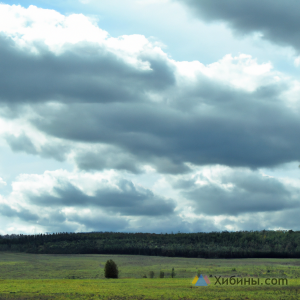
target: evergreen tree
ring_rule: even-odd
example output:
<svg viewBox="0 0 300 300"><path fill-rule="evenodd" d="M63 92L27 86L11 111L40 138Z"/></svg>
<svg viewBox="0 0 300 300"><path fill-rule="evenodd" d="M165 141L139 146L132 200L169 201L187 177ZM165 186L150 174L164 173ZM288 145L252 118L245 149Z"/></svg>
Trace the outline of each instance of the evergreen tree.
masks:
<svg viewBox="0 0 300 300"><path fill-rule="evenodd" d="M172 278L173 278L177 275L176 274L174 270L174 268L172 268L171 277Z"/></svg>
<svg viewBox="0 0 300 300"><path fill-rule="evenodd" d="M159 276L160 278L164 278L164 272L162 271L160 271L160 275Z"/></svg>
<svg viewBox="0 0 300 300"><path fill-rule="evenodd" d="M116 263L112 260L111 259L106 262L104 273L105 271L105 277L108 278L118 278L118 269Z"/></svg>
<svg viewBox="0 0 300 300"><path fill-rule="evenodd" d="M153 278L154 277L154 273L155 272L151 271L149 273L149 278Z"/></svg>

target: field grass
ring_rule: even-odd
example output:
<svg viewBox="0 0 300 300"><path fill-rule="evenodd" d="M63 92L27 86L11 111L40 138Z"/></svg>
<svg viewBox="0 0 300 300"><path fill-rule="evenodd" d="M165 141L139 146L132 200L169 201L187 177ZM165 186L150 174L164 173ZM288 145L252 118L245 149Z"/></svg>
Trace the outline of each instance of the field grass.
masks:
<svg viewBox="0 0 300 300"><path fill-rule="evenodd" d="M0 299L147 299L300 299L300 260L296 259L206 259L194 258L179 258L121 255L37 255L33 254L0 252ZM269 286L265 285L255 286L248 285L240 286L221 285L215 284L215 276L228 277L233 276L261 278L261 282L266 278L288 278L288 286ZM107 259L112 259L117 263L120 273L120 279L104 279L104 266ZM212 283L206 287L195 287L191 283L198 270L202 274L207 275ZM143 274L148 276L150 271L154 271L155 278L142 278ZM157 278L160 270L164 270L166 278ZM176 273L176 278L169 278L173 266Z"/></svg>

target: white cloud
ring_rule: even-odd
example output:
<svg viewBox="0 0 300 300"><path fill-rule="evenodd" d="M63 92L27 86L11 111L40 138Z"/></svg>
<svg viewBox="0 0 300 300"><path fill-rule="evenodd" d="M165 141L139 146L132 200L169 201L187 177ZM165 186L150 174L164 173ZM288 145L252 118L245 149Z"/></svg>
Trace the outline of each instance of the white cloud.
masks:
<svg viewBox="0 0 300 300"><path fill-rule="evenodd" d="M147 40L143 35L136 34L132 35L124 35L116 38L110 37L108 33L98 27L94 18L90 18L81 14L73 14L65 16L53 10L39 8L32 5L26 9L20 6L3 4L0 4L0 31L11 37L22 47L27 48L36 53L38 52L35 43L43 43L52 51L59 55L67 49L69 44L76 44L80 42L88 42L96 44L121 57L129 63L135 64L142 69L149 69L149 64L142 61L136 57L142 52L149 51L154 54L165 55L160 49L155 41L154 45Z"/></svg>
<svg viewBox="0 0 300 300"><path fill-rule="evenodd" d="M140 5L146 6L156 4L167 3L171 1L169 0L136 0L136 3Z"/></svg>
<svg viewBox="0 0 300 300"><path fill-rule="evenodd" d="M20 174L12 184L13 189L12 194L25 194L29 192L39 195L43 193L48 193L53 194L53 188L58 187L63 188L65 183L68 182L75 186L85 193L91 195L93 195L95 191L102 187L115 187L114 181L118 178L117 174L114 170L110 170L106 171L93 173L81 172L70 172L62 169L54 171L46 171L42 174Z"/></svg>
<svg viewBox="0 0 300 300"><path fill-rule="evenodd" d="M36 50L32 43L36 41L43 41L51 50L60 53L62 45L69 43L73 44L82 41L93 42L101 44L108 35L109 34L94 24L91 19L81 14L73 14L69 16L65 16L53 10L39 8L32 5L26 9L20 6L3 4L0 4L0 31L1 31L14 38L20 46L25 46L29 47L33 50Z"/></svg>
<svg viewBox="0 0 300 300"><path fill-rule="evenodd" d="M0 176L0 188L7 185L7 184Z"/></svg>
<svg viewBox="0 0 300 300"><path fill-rule="evenodd" d="M190 62L186 61L179 62L173 61L177 68L180 76L186 76L188 80L197 81L197 75L204 75L212 79L229 85L235 88L242 89L251 92L255 91L258 87L282 80L284 76L278 72L272 71L273 67L271 63L269 62L258 64L256 59L250 55L242 54L234 57L230 54L226 54L222 59L217 62L207 65L206 66L198 61L194 61Z"/></svg>
<svg viewBox="0 0 300 300"><path fill-rule="evenodd" d="M284 104L292 110L290 111L295 113L295 115L296 115L300 113L300 96L299 98L300 92L300 81L291 79L289 81L289 89L285 90L280 96L281 99Z"/></svg>

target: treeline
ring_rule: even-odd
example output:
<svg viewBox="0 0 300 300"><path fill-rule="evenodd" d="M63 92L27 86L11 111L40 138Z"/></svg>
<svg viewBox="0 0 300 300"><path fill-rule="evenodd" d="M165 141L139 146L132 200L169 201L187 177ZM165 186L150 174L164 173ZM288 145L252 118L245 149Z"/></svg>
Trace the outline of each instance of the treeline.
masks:
<svg viewBox="0 0 300 300"><path fill-rule="evenodd" d="M197 233L158 234L142 233L126 233L104 232L80 233L61 233L30 235L14 235L12 239L8 236L0 237L0 251L8 251L47 254L114 254L147 255L159 256L180 257L217 258L300 258L300 231L264 231L252 231Z"/></svg>

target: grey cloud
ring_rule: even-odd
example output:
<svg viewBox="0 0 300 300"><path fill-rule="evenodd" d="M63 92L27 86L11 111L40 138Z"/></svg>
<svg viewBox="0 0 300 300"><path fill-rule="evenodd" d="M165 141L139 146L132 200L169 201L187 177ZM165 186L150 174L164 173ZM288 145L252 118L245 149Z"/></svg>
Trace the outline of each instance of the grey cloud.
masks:
<svg viewBox="0 0 300 300"><path fill-rule="evenodd" d="M31 203L40 206L52 207L61 206L88 207L100 207L104 209L109 213L120 213L121 215L138 216L156 216L173 214L175 207L175 203L169 199L164 199L155 195L149 189L136 188L131 181L124 180L120 180L118 184L118 189L114 188L107 188L98 189L95 196L91 196L87 195L70 183L66 183L63 188L54 187L54 192L58 197L47 194L43 194L39 196L28 194L27 195Z"/></svg>
<svg viewBox="0 0 300 300"><path fill-rule="evenodd" d="M264 217L264 222L269 226L267 227L271 229L275 228L292 229L296 231L296 230L300 230L299 219L300 209L298 208L296 209L292 209L278 212L274 215L270 214L266 214Z"/></svg>
<svg viewBox="0 0 300 300"><path fill-rule="evenodd" d="M1 79L0 86L0 101L9 105L55 101L67 103L76 102L94 103L103 102L128 102L143 101L145 91L161 91L175 84L174 72L172 68L165 60L145 54L141 55L142 60L149 62L152 70L139 70L131 65L126 63L120 58L95 44L84 42L71 46L66 46L66 51L62 54L56 55L48 50L41 44L35 44L41 54L35 54L19 49L10 38L0 35L0 63L1 67L0 74Z"/></svg>
<svg viewBox="0 0 300 300"><path fill-rule="evenodd" d="M32 121L36 127L50 135L65 139L84 142L103 143L118 148L123 155L136 158L136 164L131 159L126 167L134 171L139 163L146 163L154 166L160 173L182 173L190 171L188 167L183 163L190 162L197 165L222 164L234 167L241 166L256 168L273 166L288 162L300 160L300 120L297 114L286 107L279 97L284 88L273 85L261 88L251 93L214 84L214 90L210 95L211 85L200 86L196 85L180 92L171 104L160 103L94 104L74 104L70 107L64 107L59 110L48 109L47 116L41 108L36 110L42 118ZM99 163L93 154L89 160L87 156L82 156L77 159L78 164L84 168L95 163L99 168L106 167L110 159L105 164L101 158ZM183 111L179 108L180 102L187 102L191 99L190 107L187 111ZM113 168L118 163L110 163Z"/></svg>
<svg viewBox="0 0 300 300"><path fill-rule="evenodd" d="M195 83L179 84L175 85L173 69L164 61L146 54L140 58L147 59L153 67L153 71L137 70L95 45L85 44L70 47L68 51L61 55L50 54L45 50L38 56L15 49L13 43L11 53L6 49L8 41L4 40L1 50L7 57L5 67L13 63L11 74L30 65L33 69L30 76L21 75L29 82L20 82L20 92L25 86L32 95L28 98L25 90L17 97L13 93L19 93L19 89L14 88L13 77L5 77L6 82L0 90L0 99L11 99L11 103L21 103L31 99L31 107L39 117L29 120L36 128L52 136L71 141L95 143L95 150L84 152L75 150L75 162L80 169L86 170L119 169L137 173L142 172L141 166L146 164L155 167L158 172L176 174L189 172L188 162L197 165L221 164L236 167L242 166L254 169L279 165L285 163L300 160L300 117L280 99L281 94L291 88L286 84L275 83L261 87L252 92L236 89L199 75ZM9 139L11 147L46 157L51 157L62 161L69 150L61 145L48 145L39 150L30 147L30 141ZM56 107L36 101L46 101L53 97L65 104ZM161 102L154 102L147 96L149 91L156 93L162 98ZM96 147L103 144L113 151L100 150ZM36 76L40 81L37 90L33 88L36 80L31 76ZM36 70L42 70L52 75L42 76ZM108 93L101 91L103 81ZM56 84L48 83L49 76L54 80ZM16 62L12 59L8 55L16 55ZM113 93L120 93L121 98L115 97ZM100 100L99 95L105 95Z"/></svg>
<svg viewBox="0 0 300 300"><path fill-rule="evenodd" d="M173 188L176 189L180 189L187 190L192 188L195 187L195 179L178 179L172 183Z"/></svg>
<svg viewBox="0 0 300 300"><path fill-rule="evenodd" d="M78 228L79 227L83 225L84 224L79 224L75 222L68 222L68 219L65 213L59 208L47 208L43 207L39 216L39 220L35 224L43 228L45 232L75 232Z"/></svg>
<svg viewBox="0 0 300 300"><path fill-rule="evenodd" d="M0 204L0 214L3 214L1 215L9 217L11 218L16 217L24 221L34 221L38 220L39 217L28 210L23 208L20 209L20 211L16 210L5 204Z"/></svg>
<svg viewBox="0 0 300 300"><path fill-rule="evenodd" d="M55 143L53 144L47 143L44 145L42 145L40 151L39 149L39 154L41 157L48 158L52 158L57 160L58 161L65 161L67 154L70 152L71 148L70 146L65 145L62 143Z"/></svg>
<svg viewBox="0 0 300 300"><path fill-rule="evenodd" d="M20 136L16 137L13 135L6 135L5 138L7 142L13 151L18 152L25 152L29 154L37 154L37 152L36 148L26 134L22 133Z"/></svg>
<svg viewBox="0 0 300 300"><path fill-rule="evenodd" d="M204 232L215 231L220 230L214 223L211 219L204 217L200 219L196 220L188 220L184 219L177 215L172 216L155 217L155 218L148 217L141 219L134 223L134 228L132 229L129 228L125 231L132 232L151 232L159 234L160 233L177 233L179 230L181 233L198 232Z"/></svg>
<svg viewBox="0 0 300 300"><path fill-rule="evenodd" d="M35 146L27 135L23 131L23 133L16 137L16 136L8 134L4 135L6 141L10 147L14 152L24 152L30 154L39 155L44 158L53 158L59 161L63 161L66 159L66 155L70 152L70 147L61 143L47 143L43 145L39 149Z"/></svg>
<svg viewBox="0 0 300 300"><path fill-rule="evenodd" d="M98 212L97 209L88 214L83 214L79 212L69 213L67 214L58 209L54 209L51 213L48 218L40 218L39 225L44 227L48 231L60 232L81 231L107 231L130 232L147 232L160 234L161 233L177 233L178 231L182 232L206 232L219 230L220 228L216 226L209 218L202 218L201 220L187 221L178 215L146 216L131 218L124 216L120 216L116 214L110 214L104 215Z"/></svg>
<svg viewBox="0 0 300 300"><path fill-rule="evenodd" d="M149 160L150 164L151 164L156 168L157 172L161 173L176 174L183 173L187 173L191 171L191 170L188 166L184 165L184 161L179 161L181 160L177 157L170 157L163 156L165 157L160 157L150 158Z"/></svg>
<svg viewBox="0 0 300 300"><path fill-rule="evenodd" d="M257 213L253 214L254 213L245 214L241 217L233 220L234 219L225 218L219 222L220 230L224 230L225 226L232 226L234 231L237 230L264 230L269 230L282 229L289 230L291 229L295 231L300 230L299 219L300 208L294 208L281 211L277 211Z"/></svg>
<svg viewBox="0 0 300 300"><path fill-rule="evenodd" d="M294 47L299 54L300 51L300 41L299 37L300 23L299 15L300 3L295 0L287 2L282 0L275 1L271 0L258 0L246 1L228 0L224 1L220 0L176 0L188 6L193 14L205 21L225 21L233 30L239 34L249 34L255 32L260 32L263 34L263 38L279 45Z"/></svg>
<svg viewBox="0 0 300 300"><path fill-rule="evenodd" d="M67 217L67 220L71 222L75 222L86 227L87 231L122 231L128 227L129 226L129 222L123 217L115 216L103 216L99 217L96 212L95 214L94 212L93 216L82 216L79 214L74 214Z"/></svg>
<svg viewBox="0 0 300 300"><path fill-rule="evenodd" d="M202 178L207 184L199 186L195 184L188 190L180 192L183 196L192 201L196 213L200 213L210 215L238 215L248 213L279 211L294 208L300 208L300 195L299 191L289 189L276 179L272 178L264 177L258 174L248 174L241 171L219 177L222 184L215 183L203 178ZM185 186L190 186L196 179L190 181L179 181L174 184L174 188L181 188ZM226 184L227 187L221 186Z"/></svg>
<svg viewBox="0 0 300 300"><path fill-rule="evenodd" d="M66 214L61 208L57 207L47 207L43 214L39 217L38 225L44 227L46 231L57 232L76 232L80 227L80 231L121 231L128 227L129 223L126 217L119 216L115 215L104 215L98 212L97 209L92 211L90 214L83 214L77 211L75 212L70 212Z"/></svg>
<svg viewBox="0 0 300 300"><path fill-rule="evenodd" d="M107 147L104 149L100 149L92 151L78 151L75 156L75 162L80 169L89 171L91 170L114 169L122 170L126 170L137 174L142 172L141 167L139 161L136 160L134 156L129 154L130 153L125 153L119 149L114 147Z"/></svg>

